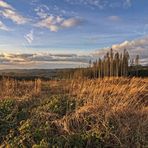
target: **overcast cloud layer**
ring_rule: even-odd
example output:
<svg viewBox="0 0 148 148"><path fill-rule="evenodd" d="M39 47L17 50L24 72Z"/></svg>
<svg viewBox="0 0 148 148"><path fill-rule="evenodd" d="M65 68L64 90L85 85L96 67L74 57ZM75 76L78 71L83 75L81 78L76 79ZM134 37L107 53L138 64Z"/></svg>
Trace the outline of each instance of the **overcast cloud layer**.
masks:
<svg viewBox="0 0 148 148"><path fill-rule="evenodd" d="M92 57L88 55L88 56L72 54L53 54L45 53L27 54L15 54L1 53L0 56L0 63L2 67L1 66L2 70L4 66L9 67L9 65L12 69L12 67L17 68L45 68L49 69L58 68L64 68L64 66L65 64L67 68L72 68L77 67L77 68L81 66L85 67L88 66L88 59L89 61Z"/></svg>

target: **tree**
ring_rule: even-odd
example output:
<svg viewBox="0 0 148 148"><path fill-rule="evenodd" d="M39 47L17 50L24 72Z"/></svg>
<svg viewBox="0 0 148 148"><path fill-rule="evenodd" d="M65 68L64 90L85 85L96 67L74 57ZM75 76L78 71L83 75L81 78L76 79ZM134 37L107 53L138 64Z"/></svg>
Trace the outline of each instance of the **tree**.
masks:
<svg viewBox="0 0 148 148"><path fill-rule="evenodd" d="M119 76L119 65L120 63L119 54L118 51L115 55L115 76L119 77L117 76Z"/></svg>
<svg viewBox="0 0 148 148"><path fill-rule="evenodd" d="M138 77L138 72L139 60L139 55L136 55L135 63L136 69L136 74Z"/></svg>
<svg viewBox="0 0 148 148"><path fill-rule="evenodd" d="M137 66L139 66L139 55L136 55L135 64Z"/></svg>
<svg viewBox="0 0 148 148"><path fill-rule="evenodd" d="M106 55L107 61L107 75L109 78L110 74L110 60L109 53L108 51Z"/></svg>
<svg viewBox="0 0 148 148"><path fill-rule="evenodd" d="M131 59L130 62L130 66L132 66L133 68L134 64L134 59Z"/></svg>
<svg viewBox="0 0 148 148"><path fill-rule="evenodd" d="M125 49L124 49L123 62L123 76L127 76L128 74L128 67L129 55L128 51Z"/></svg>
<svg viewBox="0 0 148 148"><path fill-rule="evenodd" d="M110 52L106 52L108 53L102 59L100 58L97 60L93 62L90 59L89 63L89 67L87 68L80 68L77 70L75 75L82 77L97 78L102 78L108 76L108 77L117 76L115 77L124 76L128 76L129 70L129 60L132 67L134 62L133 58L130 62L130 57L128 52L125 48L123 54L121 52L120 55L117 51L114 55L113 49L111 47ZM138 74L139 56L140 55L137 55L135 60L135 64L137 69L137 76ZM74 75L73 73L70 74ZM71 77L71 76L72 75L68 76Z"/></svg>
<svg viewBox="0 0 148 148"><path fill-rule="evenodd" d="M99 57L98 66L98 77L101 78L102 76L102 62L100 58Z"/></svg>
<svg viewBox="0 0 148 148"><path fill-rule="evenodd" d="M90 59L89 61L89 67L93 66L92 65L92 61Z"/></svg>
<svg viewBox="0 0 148 148"><path fill-rule="evenodd" d="M113 76L113 49L111 47L110 52L110 76Z"/></svg>

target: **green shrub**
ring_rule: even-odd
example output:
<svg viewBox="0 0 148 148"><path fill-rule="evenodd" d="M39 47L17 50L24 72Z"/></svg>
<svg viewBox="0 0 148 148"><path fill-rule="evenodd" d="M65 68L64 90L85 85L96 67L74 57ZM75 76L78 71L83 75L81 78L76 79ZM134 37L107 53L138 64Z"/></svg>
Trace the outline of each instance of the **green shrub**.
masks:
<svg viewBox="0 0 148 148"><path fill-rule="evenodd" d="M45 99L37 109L40 111L55 113L61 116L63 116L70 112L71 110L72 112L75 108L75 102L74 100L70 100L67 96L61 95L54 95L49 98Z"/></svg>
<svg viewBox="0 0 148 148"><path fill-rule="evenodd" d="M11 99L6 99L4 100L0 100L0 142L1 142L3 138L4 140L4 137L8 134L10 129L14 128L16 126L17 118L16 120L17 109L17 105L15 100Z"/></svg>
<svg viewBox="0 0 148 148"><path fill-rule="evenodd" d="M8 118L6 117L10 114L11 114L14 109L16 105L16 103L15 105L16 101L12 99L3 99L5 100L0 100L0 119Z"/></svg>

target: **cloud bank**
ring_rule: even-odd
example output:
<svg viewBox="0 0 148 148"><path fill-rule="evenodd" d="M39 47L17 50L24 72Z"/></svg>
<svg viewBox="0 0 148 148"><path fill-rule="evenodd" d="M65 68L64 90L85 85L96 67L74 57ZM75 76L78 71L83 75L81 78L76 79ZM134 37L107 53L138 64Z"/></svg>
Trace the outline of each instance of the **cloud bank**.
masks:
<svg viewBox="0 0 148 148"><path fill-rule="evenodd" d="M73 54L55 54L45 53L27 54L15 54L1 53L0 56L0 61L1 67L5 65L5 67L9 65L9 67L21 67L25 68L36 67L38 66L38 68L49 68L47 69L57 68L56 66L57 64L59 69L60 65L63 65L62 68L68 67L70 68L74 67L78 67L82 65L85 66L89 65L88 64L88 62L91 57L91 56L88 55L88 56ZM55 66L53 68L52 65L54 65ZM42 67L39 66L43 65L42 66ZM49 67L46 66L49 65Z"/></svg>

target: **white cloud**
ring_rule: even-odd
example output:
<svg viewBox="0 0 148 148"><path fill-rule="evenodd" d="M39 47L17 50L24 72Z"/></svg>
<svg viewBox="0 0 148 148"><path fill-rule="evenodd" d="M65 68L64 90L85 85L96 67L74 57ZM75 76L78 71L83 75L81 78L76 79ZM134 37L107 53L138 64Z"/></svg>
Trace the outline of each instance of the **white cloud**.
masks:
<svg viewBox="0 0 148 148"><path fill-rule="evenodd" d="M116 52L121 52L119 53L123 52L124 49L127 49L129 51L131 58L135 58L135 57L137 54L140 55L141 61L142 64L143 62L143 61L148 64L148 37L144 37L142 38L130 41L125 41L119 44L115 44L110 47L105 48L98 50L94 53L93 54L93 55L102 56L106 54L106 51L107 53L110 49L111 48Z"/></svg>
<svg viewBox="0 0 148 148"><path fill-rule="evenodd" d="M9 19L18 24L25 24L27 21L27 19L20 15L16 12L12 10L8 9L4 9L6 10L0 11L0 15L8 19Z"/></svg>
<svg viewBox="0 0 148 148"><path fill-rule="evenodd" d="M73 5L76 4L76 5L81 4L88 6L97 7L101 9L103 9L105 7L106 3L106 1L102 0L72 0L74 1L70 0L64 0L67 2Z"/></svg>
<svg viewBox="0 0 148 148"><path fill-rule="evenodd" d="M9 31L9 29L1 20L0 22L0 29L5 31Z"/></svg>
<svg viewBox="0 0 148 148"><path fill-rule="evenodd" d="M112 7L112 8L117 7L127 8L131 6L132 5L131 0L113 0L115 1L107 0L64 0L68 3L74 5L84 5L91 8L96 8L94 7L101 9Z"/></svg>
<svg viewBox="0 0 148 148"><path fill-rule="evenodd" d="M0 7L4 8L1 10L0 11L0 16L4 16L3 17L11 20L17 24L24 24L29 20L27 19L21 15L17 12L16 11L12 6L5 2L1 0L0 1Z"/></svg>
<svg viewBox="0 0 148 148"><path fill-rule="evenodd" d="M82 20L75 18L64 19L63 17L50 15L51 16L49 16L45 19L43 19L36 24L35 25L35 26L43 28L47 28L51 30L49 31L56 32L60 29L73 27L78 25L82 22L80 21Z"/></svg>
<svg viewBox="0 0 148 148"><path fill-rule="evenodd" d="M50 25L49 27L50 31L55 32L57 32L59 29L59 27L55 25Z"/></svg>
<svg viewBox="0 0 148 148"><path fill-rule="evenodd" d="M24 37L27 41L30 45L34 39L34 31L32 29L29 33L24 36Z"/></svg>
<svg viewBox="0 0 148 148"><path fill-rule="evenodd" d="M55 16L57 17L50 15L52 16L48 16L47 18L42 20L38 22L35 26L40 27L47 28L51 30L49 31L56 32L60 29L60 24L59 26L60 22L64 19L58 16Z"/></svg>
<svg viewBox="0 0 148 148"><path fill-rule="evenodd" d="M39 18L43 19L47 18L49 14L49 10L48 6L44 5L41 5L34 9L35 13L36 11L37 16L39 16Z"/></svg>
<svg viewBox="0 0 148 148"><path fill-rule="evenodd" d="M67 28L79 25L81 22L81 20L79 19L73 18L69 18L71 19L64 20L61 25L63 26L61 27Z"/></svg>
<svg viewBox="0 0 148 148"><path fill-rule="evenodd" d="M8 9L14 9L12 6L2 0L0 0L0 7Z"/></svg>

